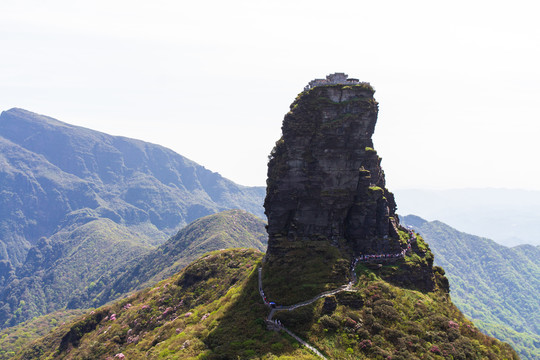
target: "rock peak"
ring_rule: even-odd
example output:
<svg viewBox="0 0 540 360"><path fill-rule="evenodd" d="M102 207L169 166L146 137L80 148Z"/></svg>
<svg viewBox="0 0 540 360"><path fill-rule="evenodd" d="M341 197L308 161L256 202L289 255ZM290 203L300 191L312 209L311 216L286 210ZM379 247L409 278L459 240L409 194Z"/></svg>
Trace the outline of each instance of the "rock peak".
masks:
<svg viewBox="0 0 540 360"><path fill-rule="evenodd" d="M282 127L282 136L271 153L268 168L267 193L264 206L268 221L269 245L267 254L270 260L275 256L283 256L292 242L327 242L351 255L389 251L399 248L398 222L393 194L386 189L384 173L380 166L381 159L373 148L372 136L377 119L378 105L373 96L375 90L367 83L362 83L342 73L328 75L326 80L318 79L311 82L292 104L290 112L285 115Z"/></svg>

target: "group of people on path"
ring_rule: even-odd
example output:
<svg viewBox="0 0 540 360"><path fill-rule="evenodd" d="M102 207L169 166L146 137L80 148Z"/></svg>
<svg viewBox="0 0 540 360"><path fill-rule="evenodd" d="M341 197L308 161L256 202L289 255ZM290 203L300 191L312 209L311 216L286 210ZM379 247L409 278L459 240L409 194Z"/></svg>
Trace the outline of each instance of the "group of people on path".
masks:
<svg viewBox="0 0 540 360"><path fill-rule="evenodd" d="M412 229L408 229L409 236L407 240L407 248L402 249L400 253L396 253L374 254L363 254L354 259L351 267L351 271L354 269L358 261L369 261L377 259L391 259L396 258L405 257L406 253L411 250L411 240L416 240L416 234Z"/></svg>
<svg viewBox="0 0 540 360"><path fill-rule="evenodd" d="M416 235L414 231L409 227L408 232L409 236L407 240L407 246L404 250L403 248L400 253L371 254L363 254L353 259L350 269L354 279L355 275L355 267L359 261L365 261L389 259L393 259L403 257L405 257L406 253L411 250L411 240L416 240ZM265 305L273 309L287 309L291 310L295 308L294 305L289 307L277 306L275 302L268 301L261 284L259 291ZM296 305L302 306L300 303ZM262 269L258 270L261 271Z"/></svg>
<svg viewBox="0 0 540 360"><path fill-rule="evenodd" d="M272 309L266 321L273 324L278 329L282 329L286 331L304 345L317 354L321 358L326 359L319 351L295 335L282 325L281 321L276 319L272 320L272 316L276 310L292 310L298 307L306 305L323 296L327 296L332 293L347 290L352 286L356 278L355 268L359 260L360 261L369 261L373 259L387 259L405 257L406 253L411 250L411 240L416 240L416 235L410 227L408 231L409 236L407 240L407 248L402 249L400 253L372 254L360 255L353 260L350 268L353 279L349 282L349 286L345 286L340 289L323 293L313 299L312 300L286 307L282 306L278 306L273 302L269 302L262 288L262 268L259 268L259 291L265 305Z"/></svg>
<svg viewBox="0 0 540 360"><path fill-rule="evenodd" d="M265 305L269 306L270 303L269 303L265 294L262 288L259 288L259 292L260 292L262 298L263 298Z"/></svg>
<svg viewBox="0 0 540 360"><path fill-rule="evenodd" d="M265 305L272 308L277 308L275 302L269 302L262 288L263 287L259 287L259 291L261 296L263 300ZM281 307L280 305L279 308Z"/></svg>

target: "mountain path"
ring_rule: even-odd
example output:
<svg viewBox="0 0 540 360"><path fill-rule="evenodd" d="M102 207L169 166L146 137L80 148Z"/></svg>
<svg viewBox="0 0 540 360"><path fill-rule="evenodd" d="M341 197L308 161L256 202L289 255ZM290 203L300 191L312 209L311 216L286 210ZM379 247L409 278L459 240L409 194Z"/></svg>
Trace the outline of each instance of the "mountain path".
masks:
<svg viewBox="0 0 540 360"><path fill-rule="evenodd" d="M410 236L408 240L407 249L403 249L401 253L397 254L385 254L363 255L354 259L351 264L350 271L351 280L347 284L343 285L339 288L321 293L309 300L288 306L276 305L274 303L268 302L262 286L262 267L258 267L258 280L259 292L265 305L271 308L271 310L266 320L266 322L269 328L276 331L283 330L322 359L327 359L322 353L281 324L281 322L276 320L272 320L275 313L279 311L291 311L297 308L309 305L322 298L325 297L331 296L344 291L354 291L353 286L357 281L357 276L355 270L356 264L360 261L366 262L377 261L388 261L405 256L406 252L411 250L410 238L417 239L413 231L409 229L409 234Z"/></svg>
<svg viewBox="0 0 540 360"><path fill-rule="evenodd" d="M262 287L262 267L258 267L258 272L259 292L265 304L271 307L271 310L266 321L269 326L275 331L283 330L299 342L318 356L324 359L328 359L323 354L314 347L299 337L290 330L284 326L278 321L272 319L274 315L277 311L291 311L297 308L311 304L324 297L331 296L344 291L356 291L352 289L353 284L356 283L356 275L354 269L357 260L356 259L351 268L351 281L339 288L322 293L309 300L288 306L278 306L272 307L267 300Z"/></svg>

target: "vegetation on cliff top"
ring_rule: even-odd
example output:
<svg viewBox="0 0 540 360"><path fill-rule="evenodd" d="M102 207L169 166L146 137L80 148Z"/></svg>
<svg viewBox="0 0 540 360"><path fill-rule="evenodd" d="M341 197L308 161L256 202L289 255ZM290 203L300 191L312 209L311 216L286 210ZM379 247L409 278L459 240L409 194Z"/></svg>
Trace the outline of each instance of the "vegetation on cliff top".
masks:
<svg viewBox="0 0 540 360"><path fill-rule="evenodd" d="M265 291L269 299L283 305L291 305L311 298L322 292L337 288L344 284L348 281L350 259L340 250L324 241L289 241L284 239L281 246L287 250L283 255L275 259L271 266L266 263L263 266L263 281L265 285Z"/></svg>
<svg viewBox="0 0 540 360"><path fill-rule="evenodd" d="M280 239L280 249L285 249L280 256L274 259L272 264L264 264L263 278L268 296L281 304L290 305L313 297L322 292L337 288L350 280L350 274L349 267L352 261L351 255L344 251L345 244L342 248L330 245L327 241L289 241L285 239ZM437 271L433 271L433 254L421 236L417 235L411 240L411 235L402 229L400 233L400 242L406 246L407 242L411 241L411 250L407 252L406 256L385 263L380 274L386 280L400 286L405 286L412 289L430 291L438 280Z"/></svg>

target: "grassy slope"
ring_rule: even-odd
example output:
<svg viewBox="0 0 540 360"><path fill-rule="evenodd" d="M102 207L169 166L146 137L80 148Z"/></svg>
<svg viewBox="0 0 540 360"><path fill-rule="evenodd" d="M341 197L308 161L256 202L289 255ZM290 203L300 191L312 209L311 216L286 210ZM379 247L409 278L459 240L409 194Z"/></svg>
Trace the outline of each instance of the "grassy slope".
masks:
<svg viewBox="0 0 540 360"><path fill-rule="evenodd" d="M415 216L407 216L403 220L413 226L426 237L436 255L435 262L446 269L452 292L452 298L456 305L486 333L512 344L523 359L540 359L540 297L540 248L526 245L509 248L500 245L491 240L460 232L438 221L428 222Z"/></svg>
<svg viewBox="0 0 540 360"><path fill-rule="evenodd" d="M16 353L25 349L28 343L45 335L55 328L65 323L68 323L81 316L88 311L84 310L61 310L49 314L32 319L13 327L0 331L0 360L7 360L12 358Z"/></svg>
<svg viewBox="0 0 540 360"><path fill-rule="evenodd" d="M518 358L510 347L480 333L460 312L451 302L443 290L427 293L392 285L381 278L378 273L359 264L359 281L357 285L358 291L354 293L341 293L327 300L322 300L291 315L282 313L277 316L283 323L331 358L342 359L472 359ZM336 308L332 311L325 306L325 301L329 304L333 303Z"/></svg>
<svg viewBox="0 0 540 360"><path fill-rule="evenodd" d="M229 210L220 213L207 216L192 222L161 246L142 256L135 258L112 273L98 285L73 298L70 304L71 307L94 307L99 306L137 289L141 289L173 275L203 254L211 251L228 248L247 247L262 251L266 248L267 235L265 229L265 222L253 215L241 210Z"/></svg>
<svg viewBox="0 0 540 360"><path fill-rule="evenodd" d="M35 312L24 316L37 315L41 312L62 308L69 298L74 308L87 308L101 305L139 287L149 286L175 273L206 252L227 247L250 247L262 250L266 243L265 223L255 216L241 210L230 210L202 218L193 222L159 248L137 257L127 267L119 260L126 256L132 257L129 237L123 242L116 243L110 239L115 233L117 225L111 222L108 227L102 229L98 227L103 221L98 221L83 226L92 230L89 234L79 229L72 237L78 239L84 239L72 253L61 258L46 277L55 280L50 283L44 284L35 279L27 284L27 289L21 296L23 302L18 313L31 310ZM35 323L28 322L23 326L5 329L8 333L12 331L29 333L35 333ZM22 346L36 337L18 337L17 346ZM89 296L96 302L81 303L81 294ZM84 273L85 278L70 279L74 274ZM42 304L43 309L34 309L36 303ZM116 264L111 271L107 270L111 265L104 266L109 263ZM46 305L52 302L57 308ZM75 268L85 265L84 269ZM40 336L44 334L41 328Z"/></svg>
<svg viewBox="0 0 540 360"><path fill-rule="evenodd" d="M265 292L269 299L283 305L291 305L311 298L322 292L334 289L344 284L348 279L350 260L345 257L338 248L334 247L323 241L318 242L312 241L286 241L289 252L270 263L264 263L263 280L265 287Z"/></svg>
<svg viewBox="0 0 540 360"><path fill-rule="evenodd" d="M264 322L269 310L263 305L257 290L257 269L263 255L255 250L237 249L211 253L188 266L183 272L117 303L100 308L70 324L63 326L29 346L15 359L108 359L121 352L129 359L315 359L314 355L300 346L286 334L267 331ZM456 359L517 359L517 355L508 346L482 334L453 306L445 292L440 290L426 293L392 285L381 278L385 271L371 270L359 265L359 279L356 292L338 294L328 300L322 299L312 305L277 315L284 324L326 354L329 358L342 359L433 359L447 358L451 355Z"/></svg>
<svg viewBox="0 0 540 360"><path fill-rule="evenodd" d="M148 252L149 248L139 243L136 235L124 227L106 219L99 219L80 226L71 231L65 231L58 233L52 242L43 244L40 251L35 254L35 262L27 264L19 278L7 285L0 293L0 303L2 307L1 319L4 326L12 326L25 320L63 308L73 293L98 283L102 277L119 267L125 262ZM54 261L48 262L53 257Z"/></svg>
<svg viewBox="0 0 540 360"><path fill-rule="evenodd" d="M256 288L256 270L263 254L254 250L241 249L215 252L188 266L182 273L160 283L156 287L147 289L113 305L103 307L67 326L61 327L29 347L19 358L54 359L103 359L121 352L129 359L192 358L202 354L210 355L214 347L220 354L231 349L239 356L250 354L254 346L271 351L272 344L282 342L292 354L308 354L303 350L295 350L294 346L283 340L280 335L264 330L263 322L267 309L257 297ZM109 316L116 313L116 320L111 321ZM235 309L238 304L251 305ZM237 316L236 310L241 310L241 316Z"/></svg>

